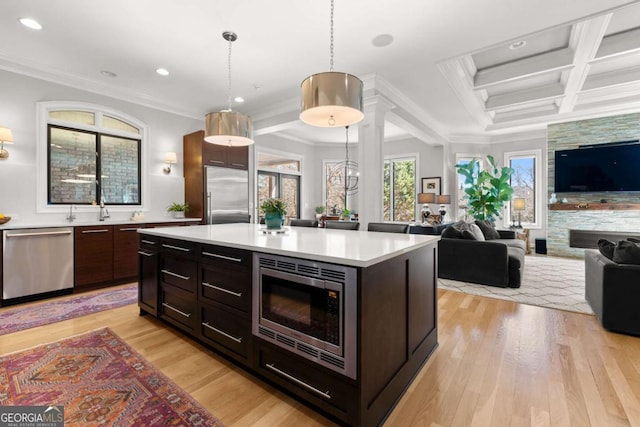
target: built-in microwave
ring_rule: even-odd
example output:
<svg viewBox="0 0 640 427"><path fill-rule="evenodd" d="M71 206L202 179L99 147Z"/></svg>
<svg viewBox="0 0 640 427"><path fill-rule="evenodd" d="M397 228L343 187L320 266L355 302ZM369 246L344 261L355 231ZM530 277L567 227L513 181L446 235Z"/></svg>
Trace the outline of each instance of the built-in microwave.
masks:
<svg viewBox="0 0 640 427"><path fill-rule="evenodd" d="M356 309L356 268L267 254L255 253L254 258L253 305L253 334L321 365L355 379L356 375Z"/></svg>

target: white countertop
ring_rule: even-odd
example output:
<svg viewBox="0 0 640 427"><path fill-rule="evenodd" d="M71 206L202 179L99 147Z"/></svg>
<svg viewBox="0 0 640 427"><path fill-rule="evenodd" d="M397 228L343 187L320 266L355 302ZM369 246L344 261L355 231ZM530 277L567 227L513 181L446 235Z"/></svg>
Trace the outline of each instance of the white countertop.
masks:
<svg viewBox="0 0 640 427"><path fill-rule="evenodd" d="M105 226L112 225L135 224L139 223L141 224L183 222L200 222L201 218L184 218L180 219L168 218L163 218L159 219L145 219L137 221L130 219L107 219L104 221L95 220L91 221L75 221L71 222L65 221L51 221L27 223L23 223L19 221L10 221L6 224L0 225L0 231L5 230L24 229L47 228L69 227L90 226L95 226L100 225Z"/></svg>
<svg viewBox="0 0 640 427"><path fill-rule="evenodd" d="M213 244L255 251L359 267L367 267L438 241L440 237L436 236L358 231L303 227L288 227L289 231L285 234L264 234L260 232L264 225L250 224L222 224L218 225L205 225L185 227L173 227L154 229L139 229L139 233L208 244Z"/></svg>

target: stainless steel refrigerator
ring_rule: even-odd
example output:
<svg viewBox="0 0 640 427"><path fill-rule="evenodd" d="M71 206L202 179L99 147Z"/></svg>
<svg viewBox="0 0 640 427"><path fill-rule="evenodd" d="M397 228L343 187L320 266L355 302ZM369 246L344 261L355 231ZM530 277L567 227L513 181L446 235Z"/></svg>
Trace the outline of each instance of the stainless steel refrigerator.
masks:
<svg viewBox="0 0 640 427"><path fill-rule="evenodd" d="M205 190L206 198L207 223L212 224L250 222L249 207L249 190L248 171L228 168L213 167L205 166L206 186Z"/></svg>

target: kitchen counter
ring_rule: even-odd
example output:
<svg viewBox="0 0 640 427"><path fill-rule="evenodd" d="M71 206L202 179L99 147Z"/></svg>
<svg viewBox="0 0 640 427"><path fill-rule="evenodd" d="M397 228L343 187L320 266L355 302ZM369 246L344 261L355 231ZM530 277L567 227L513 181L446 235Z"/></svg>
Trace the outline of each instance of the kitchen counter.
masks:
<svg viewBox="0 0 640 427"><path fill-rule="evenodd" d="M94 220L86 221L82 220L73 222L65 221L32 222L9 221L9 222L0 226L0 231L5 230L32 228L46 228L69 227L108 225L116 225L140 223L141 224L164 223L169 223L200 222L201 218L184 218L178 219L172 218L146 219L135 221L129 218L130 219L108 219L104 221Z"/></svg>
<svg viewBox="0 0 640 427"><path fill-rule="evenodd" d="M301 227L287 227L287 232L283 234L263 234L264 225L252 224L223 224L185 227L171 227L159 229L139 229L139 233L206 244L214 244L222 246L339 264L357 267L368 267L439 241L440 237L436 236L358 231L349 231L332 229Z"/></svg>

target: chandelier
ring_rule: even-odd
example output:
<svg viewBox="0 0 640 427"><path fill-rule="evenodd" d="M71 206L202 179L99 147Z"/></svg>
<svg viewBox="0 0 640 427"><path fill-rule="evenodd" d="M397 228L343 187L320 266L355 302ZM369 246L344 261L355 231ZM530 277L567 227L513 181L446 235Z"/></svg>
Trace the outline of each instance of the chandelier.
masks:
<svg viewBox="0 0 640 427"><path fill-rule="evenodd" d="M349 159L349 149L348 145L349 139L348 126L346 126L345 131L346 135L345 142L346 157L345 160L337 163L332 166L329 171L329 182L335 185L339 185L343 188L344 202L345 209L347 206L347 197L356 194L358 189L359 172L358 171L358 163Z"/></svg>

